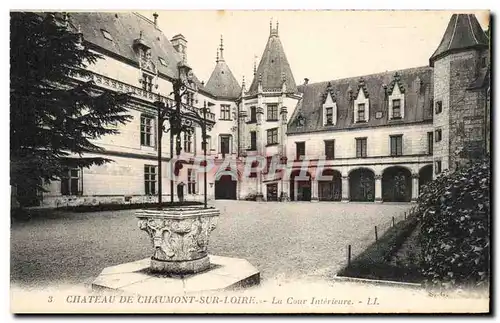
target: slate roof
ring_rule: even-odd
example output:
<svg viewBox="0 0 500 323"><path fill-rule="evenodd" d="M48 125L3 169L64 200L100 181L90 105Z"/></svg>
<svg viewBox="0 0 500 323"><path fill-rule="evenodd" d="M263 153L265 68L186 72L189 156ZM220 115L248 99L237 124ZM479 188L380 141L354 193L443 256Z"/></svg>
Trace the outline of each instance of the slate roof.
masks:
<svg viewBox="0 0 500 323"><path fill-rule="evenodd" d="M332 131L379 126L391 124L402 124L432 120L432 67L424 66L402 70L328 81L298 86L298 91L303 94L297 105L295 110L290 119L287 133L292 134L319 131ZM388 120L388 107L385 92L397 85L404 90L405 95L404 120ZM349 101L349 90L352 90L352 96L356 95L358 91L363 89L358 87L361 77L364 82L364 90L369 96L369 121L365 123L354 123L354 112L353 101ZM329 82L335 96L337 107L337 123L333 126L324 126L322 107ZM300 126L298 120L300 114L304 119L304 125ZM397 71L400 82L395 84L395 75ZM382 117L377 120L376 116L377 112L382 112ZM383 90L385 84L388 90Z"/></svg>
<svg viewBox="0 0 500 323"><path fill-rule="evenodd" d="M160 29L156 27L152 21L139 14L128 12L70 12L70 19L71 23L75 29L80 28L85 41L93 44L120 57L130 60L138 64L138 58L133 48L134 40L138 39L142 30L143 42L151 48L152 60L159 72L169 77L174 78L178 77L177 63L181 61L181 57L174 48L167 37L163 33ZM106 31L111 35L112 41L104 38L102 30ZM194 77L195 82L199 88L203 88L198 79ZM164 59L168 66L164 66L160 61L160 57Z"/></svg>
<svg viewBox="0 0 500 323"><path fill-rule="evenodd" d="M264 91L273 91L281 90L283 81L283 78L285 78L287 93L297 93L297 87L290 66L286 57L284 49L279 37L277 28L275 29L271 28L271 32L261 59L248 92L250 94L255 94L258 90L259 75L261 75L262 83L262 87Z"/></svg>
<svg viewBox="0 0 500 323"><path fill-rule="evenodd" d="M216 65L208 81L205 86L205 89L212 94L217 98L222 99L234 100L240 97L241 93L241 88L237 81L226 62L223 56L223 52L221 49L221 57L217 59Z"/></svg>
<svg viewBox="0 0 500 323"><path fill-rule="evenodd" d="M488 48L489 41L477 19L474 14L453 14L446 29L442 39L438 47L429 60L431 66L433 66L435 60L444 56L452 52L473 48Z"/></svg>

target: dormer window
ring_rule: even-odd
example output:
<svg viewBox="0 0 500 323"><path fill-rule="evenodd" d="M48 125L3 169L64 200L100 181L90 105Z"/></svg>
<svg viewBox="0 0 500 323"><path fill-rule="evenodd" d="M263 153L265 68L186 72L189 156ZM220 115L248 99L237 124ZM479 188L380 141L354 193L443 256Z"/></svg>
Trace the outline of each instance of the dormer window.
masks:
<svg viewBox="0 0 500 323"><path fill-rule="evenodd" d="M327 87L326 93L323 96L323 123L326 127L327 126L335 125L337 120L337 107L336 100L333 88L331 84L329 83Z"/></svg>
<svg viewBox="0 0 500 323"><path fill-rule="evenodd" d="M354 103L354 122L357 123L368 122L370 113L369 112L370 105L369 104L369 97L364 80L360 79L358 86L358 91L355 96Z"/></svg>
<svg viewBox="0 0 500 323"><path fill-rule="evenodd" d="M404 103L405 97L404 95L405 91L401 83L399 74L396 73L392 82L389 87L388 96L389 94L388 101L389 115L389 119L392 120L404 119Z"/></svg>
<svg viewBox="0 0 500 323"><path fill-rule="evenodd" d="M104 38L108 40L113 41L113 39L110 33L107 31L103 29L101 29L101 31L103 35Z"/></svg>
<svg viewBox="0 0 500 323"><path fill-rule="evenodd" d="M143 73L143 76L141 81L142 85L142 89L146 91L152 92L153 86L153 76L149 75L150 74Z"/></svg>
<svg viewBox="0 0 500 323"><path fill-rule="evenodd" d="M392 119L401 119L401 100L399 99L396 99L392 100Z"/></svg>
<svg viewBox="0 0 500 323"><path fill-rule="evenodd" d="M333 109L332 107L328 107L325 112L326 114L326 125L332 125L333 123Z"/></svg>
<svg viewBox="0 0 500 323"><path fill-rule="evenodd" d="M167 67L168 65L166 61L166 60L161 57L158 57L158 58L160 62L163 66Z"/></svg>
<svg viewBox="0 0 500 323"><path fill-rule="evenodd" d="M365 104L363 103L359 104L358 103L357 111L357 115L356 122L366 122L365 108Z"/></svg>

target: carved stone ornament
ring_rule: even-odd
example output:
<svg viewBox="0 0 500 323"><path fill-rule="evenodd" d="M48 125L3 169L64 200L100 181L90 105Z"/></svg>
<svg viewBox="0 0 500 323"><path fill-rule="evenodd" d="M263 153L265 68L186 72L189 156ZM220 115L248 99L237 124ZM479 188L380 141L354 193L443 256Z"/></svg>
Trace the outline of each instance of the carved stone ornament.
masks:
<svg viewBox="0 0 500 323"><path fill-rule="evenodd" d="M152 56L151 51L150 49L142 48L140 54L140 64L141 68L146 70L154 74L156 74L156 67L154 63L152 61Z"/></svg>
<svg viewBox="0 0 500 323"><path fill-rule="evenodd" d="M213 208L206 209L198 207L187 207L183 208L176 208L161 210L143 210L135 214L140 219L138 224L140 229L147 232L150 237L154 249L151 261L151 268L156 271L179 274L184 273L190 273L202 271L209 267L209 263L207 251L210 233L215 229L220 211Z"/></svg>

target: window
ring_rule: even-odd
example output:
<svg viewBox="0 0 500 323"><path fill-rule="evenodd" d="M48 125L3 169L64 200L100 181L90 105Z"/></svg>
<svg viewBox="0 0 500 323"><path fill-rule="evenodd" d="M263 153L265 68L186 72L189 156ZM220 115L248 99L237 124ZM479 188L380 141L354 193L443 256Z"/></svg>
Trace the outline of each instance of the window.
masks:
<svg viewBox="0 0 500 323"><path fill-rule="evenodd" d="M196 192L196 179L195 172L193 172L193 169L188 169L188 194L195 194Z"/></svg>
<svg viewBox="0 0 500 323"><path fill-rule="evenodd" d="M440 160L436 160L438 161L435 161L435 173L438 174L442 172L442 162Z"/></svg>
<svg viewBox="0 0 500 323"><path fill-rule="evenodd" d="M141 118L141 145L144 146L153 146L153 118L148 116L142 115Z"/></svg>
<svg viewBox="0 0 500 323"><path fill-rule="evenodd" d="M112 41L113 41L113 39L110 33L107 31L103 29L101 29L101 31L105 39Z"/></svg>
<svg viewBox="0 0 500 323"><path fill-rule="evenodd" d="M442 131L441 129L437 129L435 132L435 142L440 142L442 139Z"/></svg>
<svg viewBox="0 0 500 323"><path fill-rule="evenodd" d="M142 82L141 80L143 90L151 92L153 88L153 76L149 75L144 73L142 77Z"/></svg>
<svg viewBox="0 0 500 323"><path fill-rule="evenodd" d="M250 134L250 150L257 150L257 135L256 131L251 131Z"/></svg>
<svg viewBox="0 0 500 323"><path fill-rule="evenodd" d="M193 101L195 101L194 96L194 92L187 92L184 97L185 98L185 102L188 106L189 105L193 106L195 102Z"/></svg>
<svg viewBox="0 0 500 323"><path fill-rule="evenodd" d="M256 111L256 107L254 106L253 105L250 109L250 123L255 123L257 120Z"/></svg>
<svg viewBox="0 0 500 323"><path fill-rule="evenodd" d="M332 125L333 123L333 107L327 107L326 110L326 125Z"/></svg>
<svg viewBox="0 0 500 323"><path fill-rule="evenodd" d="M433 154L433 132L429 132L427 133L428 147L428 154L431 155Z"/></svg>
<svg viewBox="0 0 500 323"><path fill-rule="evenodd" d="M395 136L390 136L390 146L391 156L399 156L403 155L402 146L402 135L393 135Z"/></svg>
<svg viewBox="0 0 500 323"><path fill-rule="evenodd" d="M61 195L82 195L82 187L81 189L82 182L81 177L82 171L77 168L69 169L66 174L61 179Z"/></svg>
<svg viewBox="0 0 500 323"><path fill-rule="evenodd" d="M275 104L268 104L267 107L267 121L278 121L278 106Z"/></svg>
<svg viewBox="0 0 500 323"><path fill-rule="evenodd" d="M305 157L305 142L296 142L296 160L300 160Z"/></svg>
<svg viewBox="0 0 500 323"><path fill-rule="evenodd" d="M192 131L187 131L185 132L184 133L184 151L187 153L191 153L192 141Z"/></svg>
<svg viewBox="0 0 500 323"><path fill-rule="evenodd" d="M165 59L161 57L158 57L158 58L160 62L163 66L167 67L168 65Z"/></svg>
<svg viewBox="0 0 500 323"><path fill-rule="evenodd" d="M223 120L231 120L230 115L230 105L221 105L221 110L220 119Z"/></svg>
<svg viewBox="0 0 500 323"><path fill-rule="evenodd" d="M436 101L435 112L437 114L441 113L442 111L442 101Z"/></svg>
<svg viewBox="0 0 500 323"><path fill-rule="evenodd" d="M394 99L392 102L392 119L401 119L401 100L399 99Z"/></svg>
<svg viewBox="0 0 500 323"><path fill-rule="evenodd" d="M360 158L365 157L367 157L367 138L356 138L356 157Z"/></svg>
<svg viewBox="0 0 500 323"><path fill-rule="evenodd" d="M267 130L267 145L271 145L278 144L278 128L275 128Z"/></svg>
<svg viewBox="0 0 500 323"><path fill-rule="evenodd" d="M229 153L230 151L230 147L231 135L220 135L220 151L224 159L225 155Z"/></svg>
<svg viewBox="0 0 500 323"><path fill-rule="evenodd" d="M358 106L357 117L356 122L364 122L366 121L365 114L365 105L363 102L362 104L358 104Z"/></svg>
<svg viewBox="0 0 500 323"><path fill-rule="evenodd" d="M150 165L145 165L144 168L144 174L145 190L145 194L148 195L155 195L156 193L156 184L157 180L156 175L156 166Z"/></svg>
<svg viewBox="0 0 500 323"><path fill-rule="evenodd" d="M335 141L333 140L326 140L324 141L325 145L325 155L327 160L331 160L334 159L334 155Z"/></svg>

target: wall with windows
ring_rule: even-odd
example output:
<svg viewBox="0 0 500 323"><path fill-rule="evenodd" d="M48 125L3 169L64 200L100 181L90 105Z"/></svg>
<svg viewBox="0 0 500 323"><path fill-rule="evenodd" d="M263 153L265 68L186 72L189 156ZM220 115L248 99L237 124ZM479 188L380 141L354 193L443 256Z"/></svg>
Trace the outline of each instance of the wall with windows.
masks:
<svg viewBox="0 0 500 323"><path fill-rule="evenodd" d="M325 154L325 141L335 140L334 149L335 154L334 158L356 158L357 151L356 146L356 138L366 138L366 151L367 157L387 156L391 156L391 136L402 135L402 155L424 155L428 154L428 137L427 133L433 130L433 123L421 123L413 125L404 125L381 127L371 127L363 129L358 129L346 131L324 132L320 132L296 135L289 135L287 139L287 155L288 159L296 160L296 142L304 142L305 146L305 154L308 159L317 159L324 158Z"/></svg>
<svg viewBox="0 0 500 323"><path fill-rule="evenodd" d="M213 100L211 101L216 104L210 107L211 111L215 116L216 123L212 130L209 134L211 138L211 153L221 158L224 150L224 154L233 155L237 154L238 132L237 126L238 122L237 106L235 102L229 101L219 101Z"/></svg>
<svg viewBox="0 0 500 323"><path fill-rule="evenodd" d="M435 170L437 170L436 164L441 163L442 170L450 169L450 156L453 152L450 149L450 117L452 112L450 106L457 103L451 101L450 92L451 70L450 63L455 60L471 59L474 55L474 51L469 51L456 54L452 54L435 61L433 77L434 79L434 93L433 97L434 101L433 117L434 123L434 136L435 140L434 147L434 154ZM439 130L441 133L441 140L439 140Z"/></svg>

